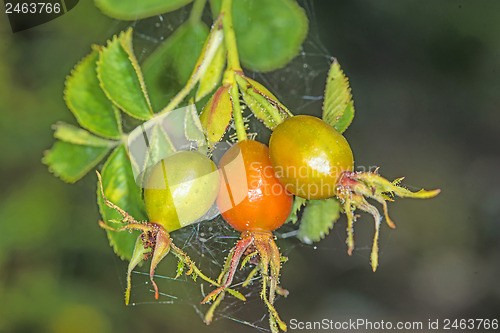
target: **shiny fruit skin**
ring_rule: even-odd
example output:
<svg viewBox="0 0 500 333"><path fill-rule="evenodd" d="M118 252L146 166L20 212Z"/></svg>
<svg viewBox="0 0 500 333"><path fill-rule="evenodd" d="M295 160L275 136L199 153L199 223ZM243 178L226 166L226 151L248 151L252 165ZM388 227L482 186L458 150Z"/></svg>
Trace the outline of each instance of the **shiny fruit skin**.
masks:
<svg viewBox="0 0 500 333"><path fill-rule="evenodd" d="M241 232L269 232L278 228L286 221L291 209L293 196L285 190L276 177L269 158L269 151L267 146L254 140L246 140L237 143L228 150L221 159L219 165L219 171L221 175L221 183L220 190L217 200L217 204L223 218L235 229Z"/></svg>
<svg viewBox="0 0 500 333"><path fill-rule="evenodd" d="M352 171L354 166L352 151L346 139L334 128L319 118L305 115L299 115L286 120L275 128L271 136L269 145L271 162L279 179L288 191L298 196L308 199L322 199L331 197L335 195L338 180L343 171Z"/></svg>
<svg viewBox="0 0 500 333"><path fill-rule="evenodd" d="M176 230L192 223L204 215L214 203L220 186L219 176L215 165L207 156L195 151L180 151L167 157L156 164L151 171L148 177L144 194L146 210L151 222L160 224L169 232Z"/></svg>

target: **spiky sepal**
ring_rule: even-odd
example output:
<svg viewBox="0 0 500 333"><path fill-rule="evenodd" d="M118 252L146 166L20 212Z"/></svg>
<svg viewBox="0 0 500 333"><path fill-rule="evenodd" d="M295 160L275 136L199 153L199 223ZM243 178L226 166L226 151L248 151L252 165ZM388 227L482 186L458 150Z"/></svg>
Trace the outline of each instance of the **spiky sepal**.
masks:
<svg viewBox="0 0 500 333"><path fill-rule="evenodd" d="M378 264L378 241L381 221L382 219L378 210L366 200L367 198L375 200L382 205L386 221L389 227L395 228L395 224L390 218L388 214L387 201L393 201L392 198L396 196L404 198L416 198L425 199L433 197L440 193L440 189L429 191L422 189L417 192L412 192L400 185L403 178L399 178L391 182L377 174L378 169L373 172L356 172L346 171L339 178L336 189L336 195L340 200L347 218L347 237L346 241L348 248L348 254L351 255L354 248L354 231L353 227L356 219L355 210L359 209L369 213L373 216L375 224L375 233L372 246L371 257L371 265L374 272L377 268Z"/></svg>

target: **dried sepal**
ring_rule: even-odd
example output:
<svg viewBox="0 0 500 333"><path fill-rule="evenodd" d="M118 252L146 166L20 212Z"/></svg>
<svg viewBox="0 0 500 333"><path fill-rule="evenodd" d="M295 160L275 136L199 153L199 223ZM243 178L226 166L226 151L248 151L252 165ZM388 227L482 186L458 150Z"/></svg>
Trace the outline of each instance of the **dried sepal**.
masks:
<svg viewBox="0 0 500 333"><path fill-rule="evenodd" d="M146 222L140 222L136 220L128 213L105 197L100 173L96 171L100 190L105 205L117 211L122 217L120 220L111 222L122 224L120 228L113 228L102 221L98 221L101 228L117 232L136 230L143 231L137 240L127 273L127 286L125 294L125 301L128 306L130 298L130 291L131 287L130 278L132 270L143 260L151 258L150 275L150 279L153 285L155 292L155 299L159 299L159 293L158 288L154 280L154 272L157 266L169 252L173 252L180 262L187 266L189 270L184 274L189 275L195 280L197 276L214 285L220 285L202 273L197 267L190 257L174 244L168 232L160 225L156 223ZM239 298L244 300L244 297L239 293L233 290L228 289L229 292Z"/></svg>
<svg viewBox="0 0 500 333"><path fill-rule="evenodd" d="M378 242L380 230L381 216L378 210L365 199L373 199L382 205L386 222L390 228L395 228L395 224L390 218L388 214L387 201L393 201L392 197L396 196L404 198L419 198L424 199L431 198L440 193L439 189L429 191L422 189L416 192L412 192L400 185L403 178L399 178L391 182L377 174L378 169L373 172L353 172L347 171L343 173L339 179L336 190L336 196L341 201L345 213L347 217L347 237L346 241L348 248L348 254L351 255L354 248L354 231L353 226L356 219L355 210L360 209L372 215L375 223L375 231L370 258L373 271L376 271L378 264Z"/></svg>
<svg viewBox="0 0 500 333"><path fill-rule="evenodd" d="M207 295L202 302L202 304L214 301L205 316L205 323L210 324L213 318L214 312L224 296L226 291L231 292L228 288L231 284L238 267L243 268L248 261L257 265L249 274L243 285L248 285L259 269L260 270L262 286L260 296L268 308L270 319L270 326L273 333L278 332L278 328L284 331L287 329L286 324L280 319L276 310L273 305L276 293L286 296L289 292L278 286L280 269L282 260L279 250L273 239L273 235L269 232L251 232L242 234L240 239L231 251L227 259L219 279L221 286ZM238 263L242 261L241 265Z"/></svg>
<svg viewBox="0 0 500 333"><path fill-rule="evenodd" d="M151 253L151 249L144 246L142 237L140 235L137 239L133 254L128 266L127 273L127 285L125 293L125 304L128 305L130 300L131 280L131 274L134 268L146 258Z"/></svg>

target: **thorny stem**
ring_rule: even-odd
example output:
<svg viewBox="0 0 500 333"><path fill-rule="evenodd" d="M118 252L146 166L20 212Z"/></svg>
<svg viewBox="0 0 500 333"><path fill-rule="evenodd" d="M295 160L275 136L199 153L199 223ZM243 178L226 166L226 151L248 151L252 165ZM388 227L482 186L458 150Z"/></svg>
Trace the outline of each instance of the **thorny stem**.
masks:
<svg viewBox="0 0 500 333"><path fill-rule="evenodd" d="M229 92L230 94L233 106L233 115L238 141L242 141L247 139L240 102L238 87L236 81L235 72L242 71L240 63L233 24L232 7L232 0L222 0L221 9L225 45L227 52L228 66L224 74L223 83L231 87Z"/></svg>

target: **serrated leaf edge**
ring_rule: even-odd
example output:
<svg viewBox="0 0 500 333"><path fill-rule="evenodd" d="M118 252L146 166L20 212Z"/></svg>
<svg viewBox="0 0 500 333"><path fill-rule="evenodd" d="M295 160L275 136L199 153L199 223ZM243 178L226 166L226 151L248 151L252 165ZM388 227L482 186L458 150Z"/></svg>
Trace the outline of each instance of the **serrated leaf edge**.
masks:
<svg viewBox="0 0 500 333"><path fill-rule="evenodd" d="M324 202L330 200L334 200L338 202L339 208L336 215L326 227L326 229L320 231L320 233L319 238L312 239L306 238L300 236L300 232L302 225L299 228L297 236L301 241L307 244L311 244L315 242L317 242L325 238L333 228L335 224L340 216L341 208L340 204L337 199L332 198L328 198L328 199L319 200ZM306 215L307 208L311 207L311 200L308 200L308 205L304 207L303 217L305 213Z"/></svg>
<svg viewBox="0 0 500 333"><path fill-rule="evenodd" d="M132 28L128 28L125 32L121 31L119 38L120 43L125 51L128 55L129 59L130 60L139 80L140 85L152 117L154 114L151 103L149 99L143 74L134 52L132 42Z"/></svg>
<svg viewBox="0 0 500 333"><path fill-rule="evenodd" d="M53 169L49 162L47 161L48 155L51 151L51 149L45 150L42 157L41 162L48 167L50 173L51 173L58 178L64 181L64 182L72 184L84 177L89 171L102 161L103 158L108 154L112 147L108 147L102 154L98 156L98 157L94 163L89 164L88 168L85 169L73 178L64 176L59 173ZM84 145L79 146L86 146L96 148L106 148L104 147L100 147ZM66 142L70 144L77 145L77 144ZM66 141L61 141L64 142Z"/></svg>
<svg viewBox="0 0 500 333"><path fill-rule="evenodd" d="M126 48L124 48L122 43L120 39L124 32L122 31L119 36L115 35L114 34L113 38L107 41L106 47L99 47L99 58L97 61L97 75L99 80L100 86L103 91L108 99L118 108L132 117L141 120L149 120L153 118L154 114L147 94L148 93L144 94L145 84L143 85L144 80L142 76L142 70L138 74L137 69L131 60L131 63L137 76L141 86L141 90L146 101L148 108L149 117L141 117L137 115L130 113L112 98L103 86L101 74L100 69L102 62L102 55L105 49L109 47L113 42L118 42L120 46L125 52L130 61L131 56ZM132 28L127 29L131 32Z"/></svg>
<svg viewBox="0 0 500 333"><path fill-rule="evenodd" d="M112 108L113 108L118 126L118 136L113 136L105 135L102 133L97 133L83 123L81 119L76 111L76 109L70 101L69 99L68 90L70 89L70 85L69 80L83 63L93 56L93 51L98 52L97 57L99 59L99 54L101 47L97 45L92 45L92 52L80 60L71 70L69 75L67 75L64 83L63 98L66 104L73 115L81 127L97 135L101 136L105 138L113 139L117 139L121 137L122 133L121 122L121 117L118 111L103 89L101 85L100 86L101 89L110 102ZM97 59L96 64L97 65Z"/></svg>
<svg viewBox="0 0 500 333"><path fill-rule="evenodd" d="M294 200L292 205L292 209L285 223L289 223L292 222L292 224L296 224L298 221L298 214L302 208L302 207L306 206L309 200L296 196L295 195ZM298 202L298 205L295 203Z"/></svg>
<svg viewBox="0 0 500 333"><path fill-rule="evenodd" d="M336 123L340 120L351 103L353 104L353 99L350 84L348 78L345 74L336 58L334 58L329 70L324 92L324 99L322 109L322 119L334 127ZM328 101L327 92L333 83L334 81L335 83L339 80L342 80L344 84L340 93L335 91L336 96L334 96L334 101ZM344 106L341 113L336 115L333 121L328 121L330 120L326 118L331 118L327 114L332 111L336 108L340 106L339 104L343 104ZM327 101L335 106L328 110L326 109L327 105ZM349 126L353 119L347 124L343 130L338 132L344 132ZM353 111L354 115L354 105L352 105ZM332 75L335 73L339 74L335 76Z"/></svg>

